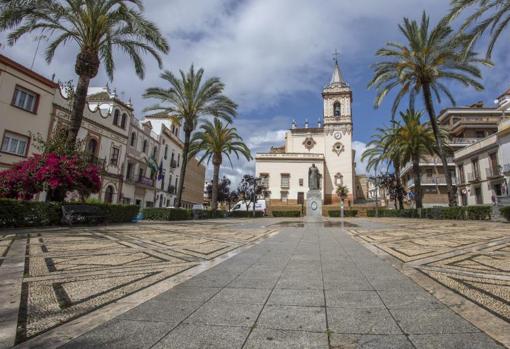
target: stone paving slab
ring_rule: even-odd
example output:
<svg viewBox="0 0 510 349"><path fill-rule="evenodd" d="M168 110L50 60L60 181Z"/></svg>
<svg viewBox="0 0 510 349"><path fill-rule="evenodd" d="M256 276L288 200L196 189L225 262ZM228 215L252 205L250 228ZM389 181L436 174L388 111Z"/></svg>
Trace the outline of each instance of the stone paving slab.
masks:
<svg viewBox="0 0 510 349"><path fill-rule="evenodd" d="M439 302L421 287L338 229L313 227L287 228L277 235L164 293L156 298L133 309L130 313L148 317L138 322L150 322L151 312L158 318L155 304L160 304L168 313L179 312L181 303L200 303L196 309L189 309L180 323L160 322L168 325L166 334L155 334L156 341L150 345L140 342L139 348L203 348L329 348L333 349L376 348L503 348L473 325ZM92 342L97 332L98 341L102 340L103 333L100 328L81 336ZM81 342L79 337L66 347L73 348L72 344ZM128 312L120 318L136 317ZM234 268L238 262L242 267ZM119 338L119 344L125 339Z"/></svg>

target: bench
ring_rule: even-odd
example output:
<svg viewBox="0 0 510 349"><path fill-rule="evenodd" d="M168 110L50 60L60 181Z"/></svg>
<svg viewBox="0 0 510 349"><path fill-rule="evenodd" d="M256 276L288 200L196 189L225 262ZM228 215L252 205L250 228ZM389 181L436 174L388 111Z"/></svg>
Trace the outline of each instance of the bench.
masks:
<svg viewBox="0 0 510 349"><path fill-rule="evenodd" d="M75 223L92 223L97 224L105 222L106 217L103 211L98 207L90 205L62 205L62 223L65 224L71 225Z"/></svg>

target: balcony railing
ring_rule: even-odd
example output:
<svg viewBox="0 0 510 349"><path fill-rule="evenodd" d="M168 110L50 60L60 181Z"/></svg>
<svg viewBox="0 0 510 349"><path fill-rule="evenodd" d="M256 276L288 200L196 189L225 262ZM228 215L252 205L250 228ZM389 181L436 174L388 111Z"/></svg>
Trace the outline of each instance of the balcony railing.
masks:
<svg viewBox="0 0 510 349"><path fill-rule="evenodd" d="M436 186L444 186L447 184L445 176L439 175L441 176L435 176L431 177L423 176L421 178L421 185L424 186L431 186L429 185ZM407 183L408 187L412 187L415 185L415 181L412 177ZM452 185L457 185L457 179L456 177L452 177Z"/></svg>
<svg viewBox="0 0 510 349"><path fill-rule="evenodd" d="M101 159L96 156L92 155L87 155L88 161L88 162L96 165L102 169L104 169L106 164L106 159Z"/></svg>
<svg viewBox="0 0 510 349"><path fill-rule="evenodd" d="M503 176L503 172L501 167L499 166L495 168L486 168L486 174L487 178L497 178Z"/></svg>
<svg viewBox="0 0 510 349"><path fill-rule="evenodd" d="M148 177L143 176L139 176L138 180L137 181L138 184L147 185L145 186L153 187L154 183L153 179L152 179Z"/></svg>
<svg viewBox="0 0 510 349"><path fill-rule="evenodd" d="M475 172L471 173L468 173L468 181L471 182L479 182L481 179L481 177L479 173Z"/></svg>
<svg viewBox="0 0 510 349"><path fill-rule="evenodd" d="M450 144L459 145L467 145L476 143L482 139L483 138L461 138L455 137L450 139Z"/></svg>

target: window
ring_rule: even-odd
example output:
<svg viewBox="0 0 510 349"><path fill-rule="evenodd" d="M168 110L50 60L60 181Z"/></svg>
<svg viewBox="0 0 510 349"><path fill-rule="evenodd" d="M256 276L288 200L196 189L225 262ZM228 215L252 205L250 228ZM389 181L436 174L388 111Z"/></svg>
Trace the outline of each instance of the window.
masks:
<svg viewBox="0 0 510 349"><path fill-rule="evenodd" d="M131 137L130 144L133 148L135 146L136 142L136 133L134 132L132 132Z"/></svg>
<svg viewBox="0 0 510 349"><path fill-rule="evenodd" d="M299 186L303 186L304 185L304 181L303 178L300 178L299 181Z"/></svg>
<svg viewBox="0 0 510 349"><path fill-rule="evenodd" d="M97 150L97 146L98 144L96 139L92 138L88 140L87 146L87 150L86 148L87 153L91 155L95 155Z"/></svg>
<svg viewBox="0 0 510 349"><path fill-rule="evenodd" d="M472 159L473 174L475 179L480 179L480 172L479 163L478 159Z"/></svg>
<svg viewBox="0 0 510 349"><path fill-rule="evenodd" d="M20 156L26 156L28 151L29 137L5 131L2 143L2 149L1 147L2 152L8 153Z"/></svg>
<svg viewBox="0 0 510 349"><path fill-rule="evenodd" d="M290 176L289 174L281 174L281 188L289 188Z"/></svg>
<svg viewBox="0 0 510 349"><path fill-rule="evenodd" d="M485 136L485 132L483 131L476 131L476 138L484 138Z"/></svg>
<svg viewBox="0 0 510 349"><path fill-rule="evenodd" d="M16 86L13 97L12 104L17 107L30 112L35 113L37 108L37 104L39 96L35 93L20 87Z"/></svg>
<svg viewBox="0 0 510 349"><path fill-rule="evenodd" d="M110 165L115 166L119 165L118 164L119 157L120 151L120 149L115 147L112 147L111 155L110 160Z"/></svg>
<svg viewBox="0 0 510 349"><path fill-rule="evenodd" d="M106 187L105 192L105 196L104 201L107 203L113 203L114 191L114 190L113 186L110 185Z"/></svg>
<svg viewBox="0 0 510 349"><path fill-rule="evenodd" d="M134 167L133 163L128 162L127 167L126 175L126 179L131 180L133 179L133 171Z"/></svg>
<svg viewBox="0 0 510 349"><path fill-rule="evenodd" d="M458 167L460 183L465 183L465 176L464 167L463 165L459 165Z"/></svg>
<svg viewBox="0 0 510 349"><path fill-rule="evenodd" d="M181 166L180 165L180 154L179 152L177 159L177 167Z"/></svg>
<svg viewBox="0 0 510 349"><path fill-rule="evenodd" d="M115 110L113 120L113 124L115 125L119 125L119 120L120 112L117 108L117 110Z"/></svg>
<svg viewBox="0 0 510 349"><path fill-rule="evenodd" d="M142 152L146 153L147 151L147 140L145 140L143 141Z"/></svg>
<svg viewBox="0 0 510 349"><path fill-rule="evenodd" d="M165 145L164 155L164 159L166 160L168 156L168 145Z"/></svg>
<svg viewBox="0 0 510 349"><path fill-rule="evenodd" d="M153 151L152 157L153 156L155 158L156 158L157 148L158 147L154 146Z"/></svg>
<svg viewBox="0 0 510 349"><path fill-rule="evenodd" d="M127 114L125 113L122 114L121 124L121 128L125 129L127 120Z"/></svg>
<svg viewBox="0 0 510 349"><path fill-rule="evenodd" d="M283 202L287 202L288 200L288 192L286 191L282 191L281 194L281 201Z"/></svg>
<svg viewBox="0 0 510 349"><path fill-rule="evenodd" d="M334 116L336 117L340 117L341 115L341 106L339 102L338 101L334 103Z"/></svg>
<svg viewBox="0 0 510 349"><path fill-rule="evenodd" d="M431 169L427 169L426 172L426 176L428 177L432 177L433 175L433 170Z"/></svg>

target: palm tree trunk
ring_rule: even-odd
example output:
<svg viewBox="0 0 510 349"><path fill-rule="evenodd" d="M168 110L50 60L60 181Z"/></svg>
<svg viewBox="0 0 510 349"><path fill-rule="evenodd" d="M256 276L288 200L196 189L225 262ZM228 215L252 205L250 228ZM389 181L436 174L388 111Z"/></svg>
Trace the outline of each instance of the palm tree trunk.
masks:
<svg viewBox="0 0 510 349"><path fill-rule="evenodd" d="M215 211L217 210L218 190L219 177L219 173L221 162L219 162L215 159L214 161L213 159L213 164L214 168L213 173L212 195L212 200L211 207L212 205L212 210Z"/></svg>
<svg viewBox="0 0 510 349"><path fill-rule="evenodd" d="M412 170L413 168L413 174L415 185L415 196L416 208L421 210L422 206L422 197L421 182L421 178L419 162L419 158L415 159L413 159Z"/></svg>
<svg viewBox="0 0 510 349"><path fill-rule="evenodd" d="M67 145L70 150L74 149L78 133L81 126L83 116L83 112L85 107L90 79L87 75L80 75L76 89L73 98L73 106L70 119L70 126L68 135L67 140Z"/></svg>
<svg viewBox="0 0 510 349"><path fill-rule="evenodd" d="M182 195L183 190L184 186L184 181L188 159L188 155L189 151L191 134L192 130L185 125L185 135L184 140L183 155L180 173L180 178L178 185L176 205L178 208L181 207ZM214 187L213 190L214 193Z"/></svg>
<svg viewBox="0 0 510 349"><path fill-rule="evenodd" d="M452 207L456 205L456 201L455 194L453 190L451 174L448 168L448 164L446 154L444 150L442 139L439 134L439 130L435 114L430 86L428 83L423 83L423 92L425 105L428 113L436 143L439 155L441 160L446 181L447 187L449 206Z"/></svg>
<svg viewBox="0 0 510 349"><path fill-rule="evenodd" d="M404 208L403 205L403 197L402 184L400 176L400 164L396 164L394 163L395 172L396 180L396 199L398 200L399 208L397 209L401 210Z"/></svg>

